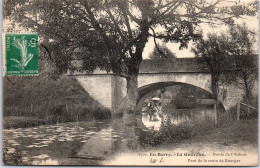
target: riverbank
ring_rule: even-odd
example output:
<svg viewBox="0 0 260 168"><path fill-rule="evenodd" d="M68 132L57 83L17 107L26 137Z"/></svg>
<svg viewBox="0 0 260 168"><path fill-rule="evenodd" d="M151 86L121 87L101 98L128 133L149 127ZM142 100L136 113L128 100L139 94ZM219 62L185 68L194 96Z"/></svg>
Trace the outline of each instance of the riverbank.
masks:
<svg viewBox="0 0 260 168"><path fill-rule="evenodd" d="M3 129L11 129L26 128L35 127L43 125L48 125L47 121L43 120L44 119L39 119L35 117L31 117L15 116L9 116L7 117L3 117ZM93 119L92 120L88 120L84 122L78 122L78 125L82 125L85 127L90 127L94 125L96 123L101 121ZM60 123L58 124L70 124L74 122L69 122L67 123ZM56 124L52 124L52 125L56 125L59 123L57 123Z"/></svg>
<svg viewBox="0 0 260 168"><path fill-rule="evenodd" d="M111 118L111 113L109 109L105 108L90 96L88 92L85 91L75 78L64 75L57 79L50 79L47 74L43 73L38 76L30 77L29 75L22 78L14 76L6 77L3 78L3 119L9 119L6 123L10 123L6 128L13 126L12 128L23 128L27 126L36 126L40 123L53 124L59 123L85 121ZM14 124L18 120L19 125ZM25 124L21 122L25 120Z"/></svg>
<svg viewBox="0 0 260 168"><path fill-rule="evenodd" d="M10 116L6 117L3 117L3 129L11 129L24 128L38 126L46 124L46 121L42 119L40 119L33 117L14 116Z"/></svg>
<svg viewBox="0 0 260 168"><path fill-rule="evenodd" d="M206 134L201 134L182 141L177 143L171 144L166 144L151 148L143 149L137 152L121 153L114 156L107 161L102 162L105 164L112 165L124 164L122 165L151 165L155 166L170 165L179 165L177 166L186 165L194 165L194 166L202 164L203 165L235 165L239 166L246 165L257 165L258 155L258 119L252 120L234 121L225 125L216 128L212 130ZM211 159L209 158L222 159L220 158L227 159L227 162L222 163L218 162L207 163L189 162L188 163L188 159L196 160L201 159ZM226 155L233 153L237 155L235 158L240 161L237 161L236 163L229 161L231 157ZM169 154L163 156L165 157L158 156L158 153L163 154ZM157 159L157 161L151 162L151 158ZM212 156L218 154L218 156L214 157ZM159 161L163 158L163 162Z"/></svg>

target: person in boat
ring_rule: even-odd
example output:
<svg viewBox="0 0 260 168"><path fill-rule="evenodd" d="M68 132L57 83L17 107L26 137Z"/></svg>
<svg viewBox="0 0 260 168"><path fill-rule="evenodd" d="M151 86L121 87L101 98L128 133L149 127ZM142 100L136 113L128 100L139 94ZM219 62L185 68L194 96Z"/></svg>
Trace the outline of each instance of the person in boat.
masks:
<svg viewBox="0 0 260 168"><path fill-rule="evenodd" d="M163 103L159 102L158 103L157 109L159 117L162 117L163 116L162 111L162 104Z"/></svg>

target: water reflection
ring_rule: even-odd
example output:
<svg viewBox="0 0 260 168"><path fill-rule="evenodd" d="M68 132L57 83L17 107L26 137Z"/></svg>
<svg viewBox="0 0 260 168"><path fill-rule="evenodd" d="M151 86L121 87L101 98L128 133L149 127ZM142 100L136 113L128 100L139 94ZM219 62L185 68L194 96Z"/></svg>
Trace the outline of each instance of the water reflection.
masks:
<svg viewBox="0 0 260 168"><path fill-rule="evenodd" d="M192 124L195 123L202 123L208 121L214 122L215 118L214 109L208 108L194 108L192 109L173 109L172 112L167 112L169 113L164 112L156 113L155 114L151 120L150 116L146 112L142 113L142 121L144 125L148 128L152 128L156 130L159 130L162 121L164 121L168 119L170 119L171 123L177 125L184 123Z"/></svg>
<svg viewBox="0 0 260 168"><path fill-rule="evenodd" d="M156 130L160 130L159 129L161 125L161 123L163 119L163 117L156 114L152 117L152 120L150 117L147 113L143 113L142 116L142 122L144 123L145 127L150 128L152 128Z"/></svg>
<svg viewBox="0 0 260 168"><path fill-rule="evenodd" d="M76 156L81 158L96 159L105 159L106 156L111 154L116 150L114 146L115 142L119 140L118 138L121 136L122 132L116 132L111 126L107 127L109 128L103 129L91 137L87 140L86 140L84 144L80 149Z"/></svg>
<svg viewBox="0 0 260 168"><path fill-rule="evenodd" d="M97 165L99 161L93 161L103 159L108 155L113 153L117 148L115 144L119 141L122 135L122 131L117 131L113 129L109 121L99 121L92 125L83 123L66 123L55 125L46 125L32 128L28 128L10 129L3 130L3 141L7 146L8 154L11 154L15 152L14 146L20 147L27 156L22 158L24 162L25 162L31 159L33 165L60 165L64 164L68 165L73 164L77 164L77 159L83 165L93 164ZM90 158L92 161L89 161Z"/></svg>

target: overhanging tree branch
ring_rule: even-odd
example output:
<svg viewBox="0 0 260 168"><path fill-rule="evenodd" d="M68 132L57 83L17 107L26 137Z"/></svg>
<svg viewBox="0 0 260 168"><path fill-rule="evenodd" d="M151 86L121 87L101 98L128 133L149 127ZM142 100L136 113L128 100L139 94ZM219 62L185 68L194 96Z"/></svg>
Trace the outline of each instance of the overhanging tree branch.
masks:
<svg viewBox="0 0 260 168"><path fill-rule="evenodd" d="M161 51L156 42L155 33L154 29L153 28L149 28L153 31L154 37L153 35L154 39L154 43L156 48L161 55L166 58L170 60L165 54Z"/></svg>
<svg viewBox="0 0 260 168"><path fill-rule="evenodd" d="M108 13L108 14L111 19L114 23L114 25L116 29L120 36L121 36L122 40L126 41L126 39L122 32L121 33L121 29L119 27L119 23L118 23L113 15L110 10L108 6L108 4L107 0L105 2L105 7L107 7L103 9Z"/></svg>

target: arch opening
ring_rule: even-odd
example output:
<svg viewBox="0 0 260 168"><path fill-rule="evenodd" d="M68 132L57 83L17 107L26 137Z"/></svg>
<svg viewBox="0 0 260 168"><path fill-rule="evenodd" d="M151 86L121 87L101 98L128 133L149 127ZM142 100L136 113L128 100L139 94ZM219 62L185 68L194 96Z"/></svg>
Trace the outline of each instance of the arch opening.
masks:
<svg viewBox="0 0 260 168"><path fill-rule="evenodd" d="M158 90L158 89L167 87L177 85L181 85L188 86L201 89L202 90L203 90L209 94L213 95L211 94L213 93L209 91L204 88L199 87L197 86L185 83L177 82L156 82L158 83L153 83L143 86L139 88L138 87L138 91L139 97L137 101L137 107L139 112L140 110L140 104L141 106L143 99L146 97L144 96L150 93L150 92ZM126 97L124 97L119 104L117 111L117 113L123 113L124 109L125 111ZM224 106L223 105L221 101L221 108L225 110ZM212 100L212 97L211 98Z"/></svg>
<svg viewBox="0 0 260 168"><path fill-rule="evenodd" d="M165 119L170 116L172 124L178 124L182 122L189 122L193 120L202 120L202 118L206 118L211 120L214 124L215 117L214 108L215 102L213 99L212 93L204 89L190 84L177 82L159 82L143 86L139 88L139 97L137 101L137 106L139 114L142 116L142 123L147 127L152 127L157 128L161 125L161 121ZM197 101L198 96L196 97L191 97L194 95L186 95L187 101L195 100L197 104L201 105L203 106L192 106L187 108L185 107L183 108L180 106L171 110L170 111L168 106L167 112L162 112L165 113L164 117L157 115L158 120L154 121L149 116L147 111L146 113L147 107L147 103L148 105L150 99L154 98L155 92L157 92L157 98L160 102L162 107L167 103L162 103L162 99L166 100L166 97L162 98L162 96L158 95L158 92L165 88L170 88L172 87L178 87L184 90L186 89L195 90L199 90L198 94L201 96ZM179 102L186 101L181 98ZM220 106L225 110L223 105ZM168 104L172 103L168 100ZM185 91L184 94L187 94ZM160 108L164 110L164 108ZM183 93L178 94L183 94ZM172 95L175 96L177 95ZM171 105L170 108L171 109Z"/></svg>

